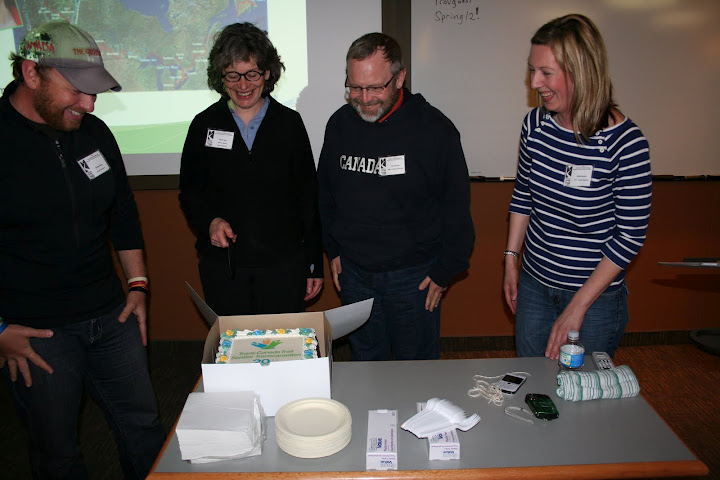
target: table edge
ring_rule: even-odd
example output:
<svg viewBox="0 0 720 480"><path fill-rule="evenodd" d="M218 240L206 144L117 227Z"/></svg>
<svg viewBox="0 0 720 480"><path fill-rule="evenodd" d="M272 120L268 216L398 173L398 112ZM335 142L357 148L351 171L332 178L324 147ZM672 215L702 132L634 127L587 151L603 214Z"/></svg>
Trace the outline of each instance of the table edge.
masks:
<svg viewBox="0 0 720 480"><path fill-rule="evenodd" d="M315 479L375 479L400 480L445 478L460 480L478 479L509 480L525 479L552 480L563 477L584 480L611 478L621 479L628 478L640 478L690 476L703 476L709 473L708 467L700 460L621 463L524 467L510 467L473 469L378 471L334 472L153 472L146 479L154 480L201 479L226 480L242 478L244 480L288 479L304 480Z"/></svg>

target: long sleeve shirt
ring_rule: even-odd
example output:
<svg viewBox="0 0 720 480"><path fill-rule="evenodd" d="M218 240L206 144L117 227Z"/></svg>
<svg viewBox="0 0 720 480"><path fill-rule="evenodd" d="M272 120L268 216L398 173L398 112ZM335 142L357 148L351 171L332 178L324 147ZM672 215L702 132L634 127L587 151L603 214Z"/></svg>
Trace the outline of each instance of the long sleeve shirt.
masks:
<svg viewBox="0 0 720 480"><path fill-rule="evenodd" d="M530 216L524 247L522 267L544 285L567 290L578 290L592 273L602 258L606 257L623 270L606 290L613 291L623 283L626 268L644 244L650 213L652 183L648 142L640 130L629 118L592 136L586 144L578 144L572 132L559 126L550 115L538 108L531 111L523 121L516 183L509 212ZM571 180L573 168L581 168L591 176L590 180L575 182Z"/></svg>

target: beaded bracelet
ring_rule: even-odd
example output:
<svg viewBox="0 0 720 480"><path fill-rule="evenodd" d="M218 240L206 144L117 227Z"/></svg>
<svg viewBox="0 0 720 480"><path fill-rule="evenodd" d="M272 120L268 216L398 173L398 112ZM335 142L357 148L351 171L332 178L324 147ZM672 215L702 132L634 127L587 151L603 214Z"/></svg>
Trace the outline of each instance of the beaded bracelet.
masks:
<svg viewBox="0 0 720 480"><path fill-rule="evenodd" d="M519 253L514 251L509 250L505 250L503 253L504 256L511 255L517 258L519 258Z"/></svg>

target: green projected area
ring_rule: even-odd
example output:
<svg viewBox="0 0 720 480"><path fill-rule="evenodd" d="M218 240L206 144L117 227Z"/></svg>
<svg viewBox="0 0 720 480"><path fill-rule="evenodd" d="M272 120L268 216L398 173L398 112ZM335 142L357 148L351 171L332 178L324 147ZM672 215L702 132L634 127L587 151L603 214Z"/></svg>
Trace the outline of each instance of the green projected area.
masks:
<svg viewBox="0 0 720 480"><path fill-rule="evenodd" d="M190 122L185 120L185 122L143 125L139 125L120 127L112 127L111 129L115 136L121 151L124 154L147 154L171 152L181 152Z"/></svg>

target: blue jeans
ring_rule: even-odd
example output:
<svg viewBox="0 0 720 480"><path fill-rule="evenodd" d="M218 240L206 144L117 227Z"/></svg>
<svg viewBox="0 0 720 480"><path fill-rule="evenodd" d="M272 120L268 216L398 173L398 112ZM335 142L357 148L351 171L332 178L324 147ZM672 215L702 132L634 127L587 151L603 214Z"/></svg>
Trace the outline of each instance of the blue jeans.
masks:
<svg viewBox="0 0 720 480"><path fill-rule="evenodd" d="M518 356L544 356L551 329L554 322L568 305L575 292L545 286L522 269L519 280L516 316L516 347ZM624 283L617 291L603 293L591 306L585 315L580 332L580 342L585 348L586 353L603 350L613 357L629 320L629 315L627 299L629 291Z"/></svg>
<svg viewBox="0 0 720 480"><path fill-rule="evenodd" d="M348 336L353 360L364 361L432 359L439 359L440 305L430 312L425 309L427 289L421 291L417 288L427 275L435 260L408 268L384 272L372 272L363 269L341 256L342 272L339 278L343 305L374 298L372 310L368 321Z"/></svg>
<svg viewBox="0 0 720 480"><path fill-rule="evenodd" d="M29 362L33 385L27 389L21 377L15 382L8 381L20 416L28 428L30 462L34 479L85 479L87 475L78 444L78 419L84 386L102 408L113 431L118 445L122 467L126 478L145 479L166 437L159 421L157 405L148 370L146 349L142 344L137 321L132 314L124 324L117 321L124 303L110 312L91 320L53 328L54 336L48 339L31 338L31 346L55 371L49 374Z"/></svg>

